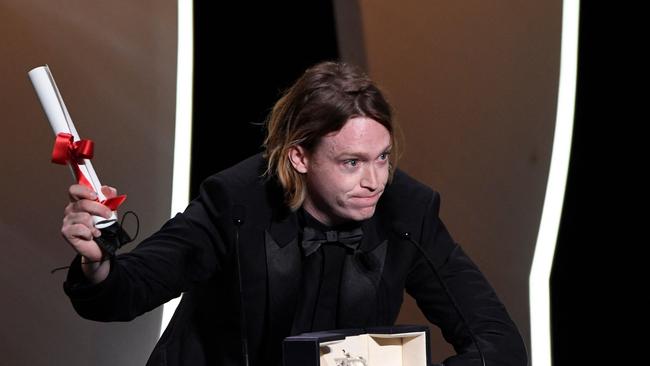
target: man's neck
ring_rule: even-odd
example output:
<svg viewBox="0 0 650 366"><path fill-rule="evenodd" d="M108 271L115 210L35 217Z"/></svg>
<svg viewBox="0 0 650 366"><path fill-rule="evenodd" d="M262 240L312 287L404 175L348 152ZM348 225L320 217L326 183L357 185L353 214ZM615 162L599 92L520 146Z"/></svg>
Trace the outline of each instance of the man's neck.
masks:
<svg viewBox="0 0 650 366"><path fill-rule="evenodd" d="M314 209L314 206L309 204L306 201L301 208L304 212L306 216L310 216L311 220L316 222L316 226L323 226L319 228L325 230L334 229L339 230L344 229L348 229L353 227L357 227L361 225L361 223L356 221L350 220L346 220L339 218L333 218L329 216L324 214L321 210Z"/></svg>
<svg viewBox="0 0 650 366"><path fill-rule="evenodd" d="M329 227L337 226L346 223L342 220L337 220L332 218L325 214L322 210L318 210L313 203L307 200L303 204L302 209L318 222L324 226Z"/></svg>

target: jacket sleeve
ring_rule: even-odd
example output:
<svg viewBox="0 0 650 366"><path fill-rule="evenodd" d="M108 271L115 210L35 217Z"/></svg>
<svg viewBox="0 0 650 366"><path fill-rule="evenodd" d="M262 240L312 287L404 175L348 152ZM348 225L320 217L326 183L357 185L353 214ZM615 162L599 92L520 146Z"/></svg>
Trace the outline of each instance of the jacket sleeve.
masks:
<svg viewBox="0 0 650 366"><path fill-rule="evenodd" d="M159 231L143 241L131 252L115 256L111 260L110 272L107 278L99 284L94 285L87 282L80 268L80 261L78 255L74 260L64 285L64 290L71 300L74 308L82 317L100 321L127 321L155 308L171 299L192 288L195 284L208 280L219 272L230 254L231 235L229 228L230 205L227 193L218 178L212 178L202 184L199 197L192 201L183 213L178 214L167 222Z"/></svg>
<svg viewBox="0 0 650 366"><path fill-rule="evenodd" d="M527 365L527 356L524 344L518 330L491 286L475 264L453 240L438 216L440 201L438 194L434 191L422 224L421 234L419 238L421 245L432 260L434 265L473 332L484 356L486 365ZM419 307L428 320L440 328L443 336L454 348L457 354L444 361L445 366L468 365L481 365L480 356L467 328L424 257L420 255L413 265L407 278L406 287L407 293L414 297Z"/></svg>

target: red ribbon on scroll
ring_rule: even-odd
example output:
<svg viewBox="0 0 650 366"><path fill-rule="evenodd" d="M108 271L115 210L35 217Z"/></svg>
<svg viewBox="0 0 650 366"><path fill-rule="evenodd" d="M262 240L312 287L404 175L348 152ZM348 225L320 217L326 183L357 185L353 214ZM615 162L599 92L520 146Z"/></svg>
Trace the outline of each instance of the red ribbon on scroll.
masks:
<svg viewBox="0 0 650 366"><path fill-rule="evenodd" d="M93 190L94 188L81 171L79 165L84 164L84 159L93 159L94 143L92 140L85 140L74 141L74 137L72 134L60 132L56 137L52 154L52 163L64 165L70 164L78 183L86 186ZM126 200L126 195L119 195L99 202L114 211Z"/></svg>

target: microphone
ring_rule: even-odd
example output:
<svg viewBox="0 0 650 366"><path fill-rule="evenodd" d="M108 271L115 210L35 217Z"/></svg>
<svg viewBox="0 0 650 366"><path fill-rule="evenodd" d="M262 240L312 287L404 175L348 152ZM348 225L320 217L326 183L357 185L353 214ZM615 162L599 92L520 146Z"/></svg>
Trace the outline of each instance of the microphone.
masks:
<svg viewBox="0 0 650 366"><path fill-rule="evenodd" d="M235 225L235 252L237 268L237 273L239 290L240 308L240 326L242 353L245 366L249 366L249 360L247 334L246 319L244 305L244 299L241 270L239 244L239 237L240 229L244 222L246 215L245 207L241 205L234 205L232 209L233 224Z"/></svg>
<svg viewBox="0 0 650 366"><path fill-rule="evenodd" d="M440 275L433 262L419 243L413 239L410 232L396 225L396 229L402 238L410 242L418 249L425 259L428 265L432 271L445 292L449 300L452 304L460 318L464 326L467 330L481 358L482 366L486 366L484 355L476 338L465 317L452 294L451 293Z"/></svg>
<svg viewBox="0 0 650 366"><path fill-rule="evenodd" d="M246 211L244 206L240 205L234 205L232 211L233 209L233 223L238 227L242 225L243 224L246 217Z"/></svg>

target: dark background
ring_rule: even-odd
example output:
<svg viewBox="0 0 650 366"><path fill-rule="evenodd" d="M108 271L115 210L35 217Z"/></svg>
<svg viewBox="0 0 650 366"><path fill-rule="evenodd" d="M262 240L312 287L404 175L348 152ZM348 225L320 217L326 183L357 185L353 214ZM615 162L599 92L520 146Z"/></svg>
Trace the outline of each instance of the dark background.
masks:
<svg viewBox="0 0 650 366"><path fill-rule="evenodd" d="M638 321L633 293L637 292L638 277L628 272L639 257L638 244L644 241L638 233L637 215L641 215L640 194L633 176L643 170L642 154L636 148L637 121L644 115L640 112L644 102L638 103L639 80L642 68L634 60L644 42L638 29L641 24L634 16L635 10L602 5L582 0L580 12L579 57L575 117L570 165L563 211L551 279L551 304L553 365L583 364L625 364L629 361L639 362L645 350L635 347Z"/></svg>
<svg viewBox="0 0 650 366"><path fill-rule="evenodd" d="M191 197L195 197L202 179L261 151L264 134L263 123L276 100L281 96L281 92L295 81L307 67L321 61L338 59L338 49L332 2L328 0L311 1L261 2L255 4L255 11L247 11L251 4L244 2L195 2L195 61L191 179Z"/></svg>

